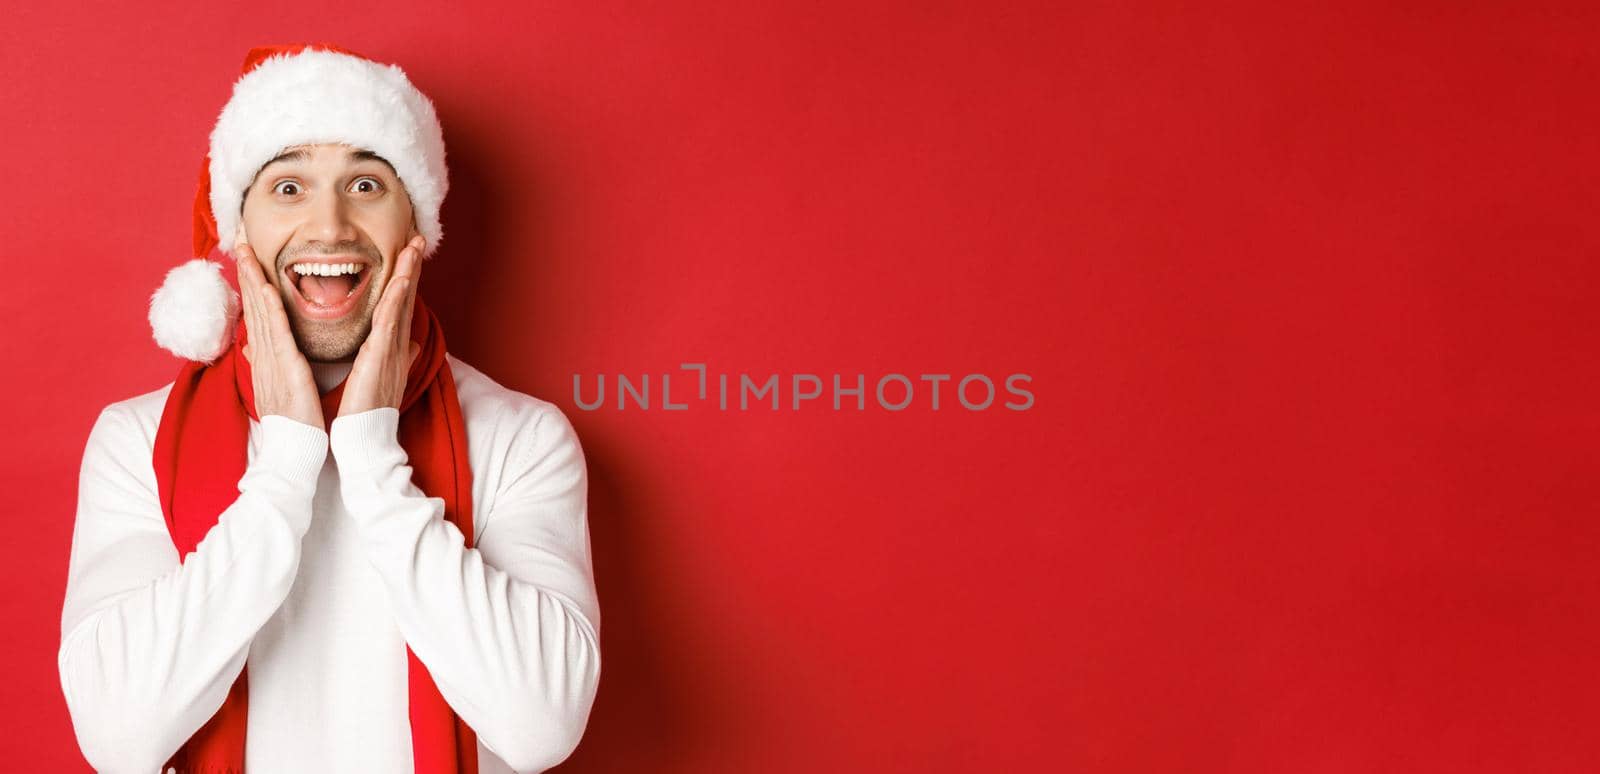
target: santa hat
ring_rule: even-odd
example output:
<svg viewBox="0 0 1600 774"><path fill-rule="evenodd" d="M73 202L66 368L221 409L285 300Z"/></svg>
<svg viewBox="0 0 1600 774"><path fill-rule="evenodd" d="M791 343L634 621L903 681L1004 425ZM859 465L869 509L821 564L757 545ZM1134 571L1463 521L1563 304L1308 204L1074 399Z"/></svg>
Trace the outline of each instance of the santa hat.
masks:
<svg viewBox="0 0 1600 774"><path fill-rule="evenodd" d="M214 247L231 256L241 224L243 195L261 168L286 148L301 144L342 143L375 152L391 165L410 197L418 230L427 242L423 257L431 257L443 239L439 213L449 185L442 131L431 101L414 87L400 67L380 64L341 47L328 44L297 44L253 48L210 136L210 149L201 166L194 211L194 258L171 270L151 299L149 319L157 343L180 357L210 363L230 346L239 312L239 297L222 275L222 264L208 259Z"/></svg>

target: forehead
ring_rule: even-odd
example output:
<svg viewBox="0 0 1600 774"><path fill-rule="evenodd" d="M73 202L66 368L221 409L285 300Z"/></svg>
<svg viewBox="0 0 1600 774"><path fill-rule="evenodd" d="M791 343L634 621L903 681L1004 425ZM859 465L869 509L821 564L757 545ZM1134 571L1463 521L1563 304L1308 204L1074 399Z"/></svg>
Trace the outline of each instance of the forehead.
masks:
<svg viewBox="0 0 1600 774"><path fill-rule="evenodd" d="M308 164L317 156L341 161L344 167L353 166L366 162L378 162L393 172L392 165L381 156L367 149L335 144L301 145L287 148L261 167L263 172L274 166L294 166Z"/></svg>

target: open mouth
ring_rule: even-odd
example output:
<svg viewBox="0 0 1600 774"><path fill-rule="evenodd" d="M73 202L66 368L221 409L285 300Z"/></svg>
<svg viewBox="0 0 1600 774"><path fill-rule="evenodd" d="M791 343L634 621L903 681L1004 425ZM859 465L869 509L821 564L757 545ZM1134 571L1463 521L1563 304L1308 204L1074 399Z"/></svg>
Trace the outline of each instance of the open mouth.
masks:
<svg viewBox="0 0 1600 774"><path fill-rule="evenodd" d="M293 290L294 299L304 317L318 319L334 319L344 316L354 309L370 281L372 266L366 259L354 256L320 256L294 262L285 268L286 278Z"/></svg>

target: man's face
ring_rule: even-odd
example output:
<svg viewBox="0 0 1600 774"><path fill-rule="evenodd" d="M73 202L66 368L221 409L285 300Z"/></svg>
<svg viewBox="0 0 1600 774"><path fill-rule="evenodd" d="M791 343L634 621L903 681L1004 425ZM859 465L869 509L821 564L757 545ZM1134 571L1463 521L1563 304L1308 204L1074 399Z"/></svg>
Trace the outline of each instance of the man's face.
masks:
<svg viewBox="0 0 1600 774"><path fill-rule="evenodd" d="M350 361L370 331L373 314L400 252L416 232L410 198L390 165L375 154L341 144L295 145L264 166L244 195L242 228L266 275L278 289L298 346L310 362Z"/></svg>

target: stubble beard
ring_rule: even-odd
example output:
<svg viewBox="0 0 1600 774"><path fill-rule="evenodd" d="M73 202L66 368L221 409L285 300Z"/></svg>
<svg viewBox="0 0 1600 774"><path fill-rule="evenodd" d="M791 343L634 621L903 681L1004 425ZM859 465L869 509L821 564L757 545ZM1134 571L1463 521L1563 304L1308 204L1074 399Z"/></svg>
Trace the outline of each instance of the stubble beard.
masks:
<svg viewBox="0 0 1600 774"><path fill-rule="evenodd" d="M369 285L360 304L342 319L332 320L305 319L299 316L292 288L279 288L291 331L298 348L309 362L326 363L351 361L370 333L376 305L376 281Z"/></svg>

